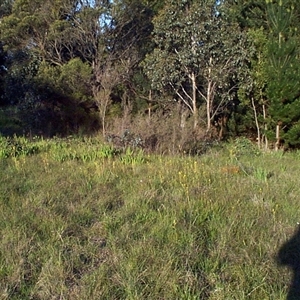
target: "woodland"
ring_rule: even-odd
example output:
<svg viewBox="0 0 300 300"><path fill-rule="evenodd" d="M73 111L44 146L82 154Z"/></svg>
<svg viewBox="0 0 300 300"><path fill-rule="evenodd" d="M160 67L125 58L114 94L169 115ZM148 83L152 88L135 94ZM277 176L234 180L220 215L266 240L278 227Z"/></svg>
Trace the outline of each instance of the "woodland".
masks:
<svg viewBox="0 0 300 300"><path fill-rule="evenodd" d="M0 9L0 131L2 135L36 135L48 137L100 133L104 136L120 136L128 133L147 142L148 147L155 147L158 141L169 143L170 136L181 142L176 147L190 152L198 141L229 138L241 136L253 139L260 148L293 149L300 147L300 59L299 52L300 38L299 27L300 9L296 0L167 0L1 0Z"/></svg>

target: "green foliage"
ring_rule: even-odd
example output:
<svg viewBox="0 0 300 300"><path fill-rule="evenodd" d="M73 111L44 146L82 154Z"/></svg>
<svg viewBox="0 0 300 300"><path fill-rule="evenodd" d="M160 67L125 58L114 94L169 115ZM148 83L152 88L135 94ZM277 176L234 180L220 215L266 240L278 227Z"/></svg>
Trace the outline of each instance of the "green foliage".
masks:
<svg viewBox="0 0 300 300"><path fill-rule="evenodd" d="M291 127L290 125L290 128L284 135L285 142L290 143L288 144L292 147L299 148L300 144L300 121L296 122L295 121ZM298 109L299 105L297 108Z"/></svg>
<svg viewBox="0 0 300 300"><path fill-rule="evenodd" d="M79 8L74 1L65 2L58 0L44 3L37 1L14 1L11 13L4 16L1 20L0 40L9 55L6 59L5 66L7 73L4 80L5 88L3 98L6 105L17 104L20 111L21 117L26 125L24 129L25 133L31 131L35 132L40 131L46 135L52 135L60 133L66 134L63 128L67 128L67 134L88 126L96 128L97 119L93 116L94 110L89 108L93 107L92 90L90 85L92 73L91 58L93 51L91 42L86 42L86 34L90 38L85 21L79 13L89 5L83 5ZM19 54L27 54L30 60L23 57L18 58ZM95 9L94 13L101 13Z"/></svg>
<svg viewBox="0 0 300 300"><path fill-rule="evenodd" d="M102 122L103 135L116 118L130 118L138 112L149 112L149 118L155 114L154 107L160 106L168 110L174 99L184 105L195 118L194 128L202 124L206 113L207 129L223 120L229 119L228 124L222 124L222 129L230 129L229 135L233 137L240 132L248 136L259 135L264 138L268 136L271 142L275 139L275 128L279 124L281 141L288 147L296 148L300 146L298 133L300 116L299 90L298 85L300 78L299 47L299 6L297 0L276 1L254 0L228 0L224 1L206 0L201 2L192 0L152 1L141 0L97 1L73 1L5 0L0 3L0 86L1 94L0 105L17 112L9 122L10 115L1 117L0 126L3 133L36 133L51 136L59 134L67 135L79 132L84 133L99 129ZM58 160L96 160L100 155L75 153L66 148ZM109 150L103 157L114 155Z"/></svg>
<svg viewBox="0 0 300 300"><path fill-rule="evenodd" d="M127 147L125 151L120 157L121 162L126 165L131 165L140 164L145 162L145 156L143 150L141 149L136 150L131 148L132 147Z"/></svg>
<svg viewBox="0 0 300 300"><path fill-rule="evenodd" d="M267 24L266 25L266 20L267 0L250 0L246 1L242 0L227 0L226 2L229 7L228 13L230 18L232 18L238 22L242 28L246 30L250 28L253 29L266 28Z"/></svg>
<svg viewBox="0 0 300 300"><path fill-rule="evenodd" d="M238 158L242 156L257 156L261 154L261 152L258 148L257 145L247 138L243 137L238 137L240 138L236 138L233 142L229 143L228 147L231 158Z"/></svg>
<svg viewBox="0 0 300 300"><path fill-rule="evenodd" d="M11 12L13 1L14 0L3 0L0 4L0 18L2 18L2 17L10 14Z"/></svg>
<svg viewBox="0 0 300 300"><path fill-rule="evenodd" d="M255 99L255 103L259 112L261 111L261 106L264 102L266 97L265 93L265 89L267 82L266 66L267 62L266 60L267 54L267 36L265 31L261 28L257 29L249 29L247 33L247 37L248 59L249 63L248 67L243 70L240 77L242 81L242 85L240 87L238 92L239 98L243 103L248 105L248 107L252 105L250 100L251 98Z"/></svg>
<svg viewBox="0 0 300 300"><path fill-rule="evenodd" d="M261 135L267 136L270 141L275 141L275 129L276 125L280 125L280 138L286 147L296 145L298 137L288 133L297 125L299 117L298 111L299 102L298 104L299 93L298 84L299 80L298 43L298 33L295 24L299 23L296 1L268 1L254 0L244 5L242 2L236 1L235 12L242 12L238 17L240 23L245 24L251 28L247 29L249 54L248 61L248 67L242 72L244 79L239 89L239 98L243 107L248 107L248 112L244 115L248 118L252 115L248 131L254 128L253 120L257 123L255 125L257 132L259 129ZM259 14L262 13L261 20L252 19L251 14ZM247 119L243 120L244 124Z"/></svg>
<svg viewBox="0 0 300 300"><path fill-rule="evenodd" d="M24 124L21 119L16 109L10 107L6 109L0 109L0 125L1 131L0 129L1 134L5 135L9 135L12 136L12 135L17 133L19 134L23 134L24 126Z"/></svg>
<svg viewBox="0 0 300 300"><path fill-rule="evenodd" d="M243 113L239 114L239 118L238 126L244 126L243 133L256 132L256 138L262 139L261 135L264 135L267 121L266 118L268 103L266 92L266 88L268 80L268 76L266 68L267 64L267 32L262 28L255 28L253 29L248 29L247 34L247 41L246 46L248 50L247 60L248 62L239 74L240 84L238 91L238 96L240 103L240 108ZM258 132L259 130L260 136L258 137Z"/></svg>
<svg viewBox="0 0 300 300"><path fill-rule="evenodd" d="M7 138L0 135L0 158L7 158L25 156L36 154L47 151L52 159L59 162L73 161L94 162L104 159L111 159L115 157L119 157L119 159L123 164L130 165L140 164L145 162L146 158L143 150L132 148L129 146L123 149L117 149L110 144L104 144L100 141L97 142L95 139L90 139L76 140L71 137L62 139L58 138L54 138L48 141L37 137L30 141L27 138L14 136L13 138Z"/></svg>
<svg viewBox="0 0 300 300"><path fill-rule="evenodd" d="M0 159L7 158L14 158L22 156L27 156L39 153L40 151L44 150L44 146L43 143L38 143L40 142L34 143L30 142L27 138L14 136L13 138L7 138L0 135Z"/></svg>
<svg viewBox="0 0 300 300"><path fill-rule="evenodd" d="M254 160L257 157L263 156L263 152L258 148L258 146L248 139L241 137L243 138L238 138L228 144L227 148L228 148L231 160L235 167L231 166L227 171L233 171L233 173L239 173L245 175L250 178L254 178L256 180L262 181L266 181L271 178L274 174L273 172L262 166L257 166L250 161L249 159L251 156Z"/></svg>
<svg viewBox="0 0 300 300"><path fill-rule="evenodd" d="M265 181L272 176L272 173L268 172L266 169L259 167L255 169L253 173L253 176L259 180Z"/></svg>
<svg viewBox="0 0 300 300"><path fill-rule="evenodd" d="M45 62L40 65L38 73L35 80L42 90L48 88L56 93L74 100L78 103L88 101L86 100L91 100L91 89L89 85L92 73L91 68L87 63L83 63L79 58L76 58L71 60L67 63L61 66L54 66Z"/></svg>
<svg viewBox="0 0 300 300"><path fill-rule="evenodd" d="M68 138L66 139L55 139L49 143L50 145L50 153L51 157L57 161L61 162L68 161L72 161L93 162L104 159L112 158L120 153L111 145L104 144L100 141L97 141L89 139L84 139L81 141L73 140L73 138Z"/></svg>
<svg viewBox="0 0 300 300"><path fill-rule="evenodd" d="M39 64L39 58L33 55L27 50L22 50L18 51L12 52L10 56L6 56L3 65L6 69L5 76L3 76L3 94L1 98L3 105L14 104L12 105L18 104L22 106L24 110L27 110L35 105L39 97L36 93L34 84L33 79L36 74L38 70Z"/></svg>
<svg viewBox="0 0 300 300"><path fill-rule="evenodd" d="M106 158L111 158L115 156L118 152L114 147L110 145L105 144L101 146L99 155L101 156L99 157Z"/></svg>
<svg viewBox="0 0 300 300"><path fill-rule="evenodd" d="M207 129L209 130L214 119L225 113L233 98L234 100L238 75L244 66L246 53L244 44L245 40L243 33L235 22L229 22L223 14L218 14L216 10L223 8L223 1L216 7L216 1L207 0L200 5L195 1L172 1L166 5L154 19L153 37L156 47L146 58L143 65L145 72L151 81L153 88L161 92L165 92L184 104L192 113L197 123L199 118L198 111L201 106L206 111Z"/></svg>
<svg viewBox="0 0 300 300"><path fill-rule="evenodd" d="M297 135L293 134L297 131L298 123L300 118L299 109L299 87L300 74L298 46L298 37L297 28L293 25L299 21L293 6L288 3L281 4L275 3L268 3L268 10L269 30L270 28L268 47L268 60L269 64L267 65L268 77L267 95L270 101L269 109L270 117L270 127L275 133L275 126L280 125L281 132L280 137L286 145L299 145Z"/></svg>
<svg viewBox="0 0 300 300"><path fill-rule="evenodd" d="M86 162L96 161L104 159L112 158L120 154L119 150L115 149L112 145L104 144L100 141L88 139L78 140L71 138L59 139L61 138L54 138L51 140L45 140L42 138L34 137L31 141L24 137L20 137L14 136L13 138L0 136L0 158L12 158L23 157L40 153L48 152L51 158L58 162L73 161L71 160Z"/></svg>

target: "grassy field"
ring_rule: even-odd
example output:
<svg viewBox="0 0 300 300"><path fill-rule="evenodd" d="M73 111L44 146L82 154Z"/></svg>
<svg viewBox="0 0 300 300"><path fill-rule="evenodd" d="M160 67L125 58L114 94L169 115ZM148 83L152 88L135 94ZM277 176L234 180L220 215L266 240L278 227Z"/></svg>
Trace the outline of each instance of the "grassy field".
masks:
<svg viewBox="0 0 300 300"><path fill-rule="evenodd" d="M24 138L0 139L0 220L0 299L88 299L202 299L206 300L241 299L286 299L292 277L291 269L277 262L294 267L289 258L300 247L294 243L292 247L284 243L290 240L295 232L299 218L299 195L300 153L261 153L243 139L210 149L206 154L194 157L185 155L171 156L149 155L141 151L129 149L121 151L92 139L61 139L28 141Z"/></svg>

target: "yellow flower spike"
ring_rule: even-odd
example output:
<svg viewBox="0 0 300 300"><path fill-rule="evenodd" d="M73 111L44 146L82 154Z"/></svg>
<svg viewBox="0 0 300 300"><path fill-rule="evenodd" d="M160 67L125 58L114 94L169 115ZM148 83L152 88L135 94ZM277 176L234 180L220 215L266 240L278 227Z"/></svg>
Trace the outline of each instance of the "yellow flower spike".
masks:
<svg viewBox="0 0 300 300"><path fill-rule="evenodd" d="M176 219L174 219L173 222L172 226L175 227L177 223Z"/></svg>

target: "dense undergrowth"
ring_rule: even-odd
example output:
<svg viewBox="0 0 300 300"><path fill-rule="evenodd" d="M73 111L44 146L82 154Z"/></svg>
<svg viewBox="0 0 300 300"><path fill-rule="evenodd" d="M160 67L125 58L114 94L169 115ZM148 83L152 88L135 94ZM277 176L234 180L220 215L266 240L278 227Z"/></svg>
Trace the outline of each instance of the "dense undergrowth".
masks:
<svg viewBox="0 0 300 300"><path fill-rule="evenodd" d="M288 269L278 263L293 265L287 258L300 247L294 243L292 247L283 246L295 231L298 222L300 157L298 153L260 153L248 140L242 139L211 149L201 156L175 156L147 154L140 149L129 148L117 149L112 145L99 142L96 138L84 139L35 139L31 141L24 138L0 139L0 168L1 172L0 191L1 236L0 253L0 299L216 299L286 299L292 275Z"/></svg>

